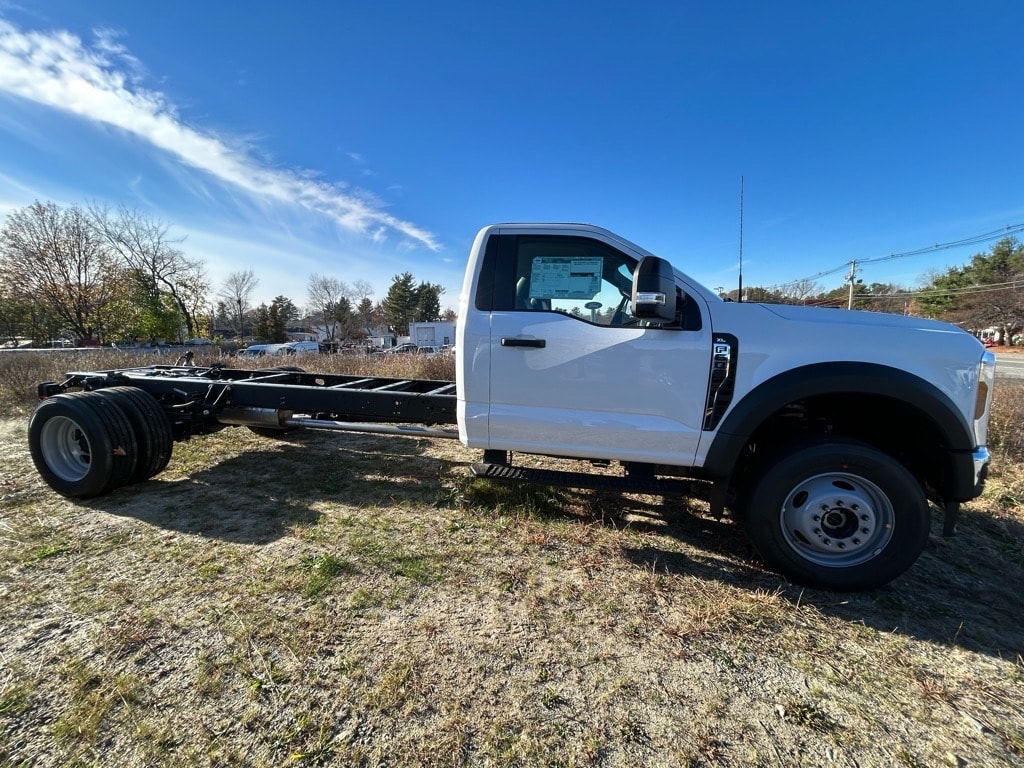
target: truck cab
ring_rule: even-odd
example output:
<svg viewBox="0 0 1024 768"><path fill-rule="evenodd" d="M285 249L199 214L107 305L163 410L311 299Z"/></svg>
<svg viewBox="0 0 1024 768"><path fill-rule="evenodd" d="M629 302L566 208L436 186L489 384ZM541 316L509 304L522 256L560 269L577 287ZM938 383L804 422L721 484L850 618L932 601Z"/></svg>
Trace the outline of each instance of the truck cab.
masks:
<svg viewBox="0 0 1024 768"><path fill-rule="evenodd" d="M466 444L475 447L588 458L693 465L701 442L713 344L708 301L719 301L698 284L682 278L674 281L672 298L679 310L679 321L653 323L635 311L632 292L638 264L652 255L593 226L541 226L493 227L482 232L473 251L483 255L463 287L457 345L460 357L460 421Z"/></svg>

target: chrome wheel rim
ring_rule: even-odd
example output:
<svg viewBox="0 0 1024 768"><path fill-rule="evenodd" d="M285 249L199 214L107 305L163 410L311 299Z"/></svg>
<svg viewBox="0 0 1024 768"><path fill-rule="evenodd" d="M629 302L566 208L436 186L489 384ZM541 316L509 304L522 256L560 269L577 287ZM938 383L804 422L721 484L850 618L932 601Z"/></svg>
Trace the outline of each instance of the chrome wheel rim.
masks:
<svg viewBox="0 0 1024 768"><path fill-rule="evenodd" d="M91 468L93 449L85 433L75 421L67 417L55 416L47 421L43 426L40 435L40 449L46 464L57 477L66 482L76 482L83 479Z"/></svg>
<svg viewBox="0 0 1024 768"><path fill-rule="evenodd" d="M837 472L818 475L802 481L787 496L780 514L781 529L788 544L799 556L815 564L830 567L847 567L859 565L879 555L892 539L895 519L894 509L888 497L877 485L858 475Z"/></svg>

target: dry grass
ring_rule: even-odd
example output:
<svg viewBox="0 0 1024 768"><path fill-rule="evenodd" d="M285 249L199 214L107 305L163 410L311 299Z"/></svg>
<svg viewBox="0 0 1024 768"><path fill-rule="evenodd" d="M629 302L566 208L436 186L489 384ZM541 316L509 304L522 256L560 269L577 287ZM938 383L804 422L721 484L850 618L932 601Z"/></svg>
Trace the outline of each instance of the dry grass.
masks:
<svg viewBox="0 0 1024 768"><path fill-rule="evenodd" d="M0 601L0 766L300 765L433 766L893 766L1024 766L1024 510L1024 474L1007 429L1021 421L1013 411L1024 399L1002 386L994 428L1001 449L988 494L966 508L956 539L934 538L912 572L874 593L844 596L796 589L761 570L735 526L684 500L493 485L468 478L463 465L477 457L453 442L300 432L275 442L235 428L177 446L169 470L153 480L83 504L50 493L32 470L23 434L29 399L12 404L17 416L0 423ZM17 375L43 379L40 362Z"/></svg>
<svg viewBox="0 0 1024 768"><path fill-rule="evenodd" d="M176 353L163 355L108 349L69 349L40 352L0 352L0 414L15 415L28 415L36 403L36 385L43 381L61 381L68 370L86 371L157 364L174 364ZM291 357L268 357L249 360L220 356L215 348L195 347L194 364L201 365L219 362L231 367L240 368L248 366L265 368L283 364L304 366L309 370L340 374L369 373L390 377L417 377L441 380L454 380L454 357L448 356L420 359L412 356L398 355L351 356L347 355L302 355Z"/></svg>

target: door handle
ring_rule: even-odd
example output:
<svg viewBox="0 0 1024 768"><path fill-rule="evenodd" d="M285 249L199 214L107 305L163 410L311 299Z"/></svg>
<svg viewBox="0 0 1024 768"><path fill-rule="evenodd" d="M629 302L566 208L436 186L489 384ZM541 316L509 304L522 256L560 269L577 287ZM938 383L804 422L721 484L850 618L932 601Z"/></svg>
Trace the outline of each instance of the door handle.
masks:
<svg viewBox="0 0 1024 768"><path fill-rule="evenodd" d="M502 347L544 348L546 345L546 340L542 339L501 338L500 343Z"/></svg>

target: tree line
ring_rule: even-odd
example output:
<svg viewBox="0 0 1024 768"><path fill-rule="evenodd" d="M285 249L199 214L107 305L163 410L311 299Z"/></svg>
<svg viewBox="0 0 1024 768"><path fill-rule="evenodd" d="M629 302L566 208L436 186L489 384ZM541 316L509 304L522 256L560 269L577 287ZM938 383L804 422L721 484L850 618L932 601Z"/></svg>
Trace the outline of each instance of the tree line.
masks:
<svg viewBox="0 0 1024 768"><path fill-rule="evenodd" d="M453 318L451 310L441 311L442 286L416 280L410 272L395 275L384 299L374 303L372 284L361 278L348 283L334 277L314 274L309 277L305 309L286 296L277 296L268 304L252 305L252 297L260 281L252 269L230 273L219 287L209 284L203 261L186 256L183 238L171 237L169 225L145 213L123 206L88 205L63 207L38 201L8 214L0 233L0 335L12 343L27 339L41 346L62 337L84 344L143 340L228 337L286 342L288 328L318 329L321 337L338 342L363 338L381 329L399 336L407 333L409 323Z"/></svg>

